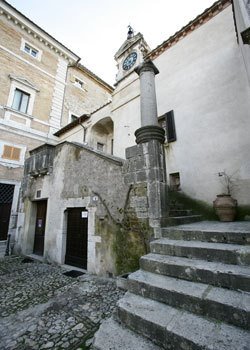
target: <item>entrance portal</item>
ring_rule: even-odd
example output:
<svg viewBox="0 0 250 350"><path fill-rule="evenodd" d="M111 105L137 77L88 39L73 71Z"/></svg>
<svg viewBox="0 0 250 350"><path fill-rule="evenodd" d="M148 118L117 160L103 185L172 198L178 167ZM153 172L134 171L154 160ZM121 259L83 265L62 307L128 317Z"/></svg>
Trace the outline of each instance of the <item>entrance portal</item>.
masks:
<svg viewBox="0 0 250 350"><path fill-rule="evenodd" d="M47 204L47 200L44 200L36 202L37 208L36 221L35 232L35 236L33 253L39 255L43 255L44 251L44 240L45 232L46 218Z"/></svg>
<svg viewBox="0 0 250 350"><path fill-rule="evenodd" d="M10 217L12 204L14 190L15 186L10 184L6 184L0 183L0 240L5 240L7 239L9 224Z"/></svg>
<svg viewBox="0 0 250 350"><path fill-rule="evenodd" d="M74 266L82 268L87 269L87 241L88 219L88 211L84 208L70 208L66 211L68 212L67 229L66 252L65 259L65 263Z"/></svg>

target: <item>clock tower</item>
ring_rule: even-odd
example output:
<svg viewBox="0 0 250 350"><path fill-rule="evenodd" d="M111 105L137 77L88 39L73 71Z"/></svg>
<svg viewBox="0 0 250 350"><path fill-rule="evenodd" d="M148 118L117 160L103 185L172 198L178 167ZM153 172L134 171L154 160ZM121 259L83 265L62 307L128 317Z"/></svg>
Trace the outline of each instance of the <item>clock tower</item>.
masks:
<svg viewBox="0 0 250 350"><path fill-rule="evenodd" d="M149 46L144 39L141 33L134 34L134 31L131 26L128 26L129 30L128 31L127 38L115 55L115 59L117 63L118 72L116 76L116 85L127 76L131 74L136 66L143 62L145 56L150 50Z"/></svg>

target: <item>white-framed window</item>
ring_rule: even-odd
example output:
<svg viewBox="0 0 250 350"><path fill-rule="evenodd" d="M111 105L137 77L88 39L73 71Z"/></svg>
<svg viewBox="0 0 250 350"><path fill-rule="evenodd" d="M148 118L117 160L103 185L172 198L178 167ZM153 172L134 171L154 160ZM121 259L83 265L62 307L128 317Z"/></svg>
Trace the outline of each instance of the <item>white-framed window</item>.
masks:
<svg viewBox="0 0 250 350"><path fill-rule="evenodd" d="M9 166L19 166L24 164L25 154L26 150L26 146L16 144L5 141L4 140L0 140L0 162L2 165Z"/></svg>
<svg viewBox="0 0 250 350"><path fill-rule="evenodd" d="M76 88L84 89L84 85L85 85L84 81L78 78L79 77L74 77L74 86L78 87Z"/></svg>
<svg viewBox="0 0 250 350"><path fill-rule="evenodd" d="M11 84L9 96L7 104L8 108L9 107L14 111L19 112L17 113L32 115L34 103L36 92L40 91L31 83L31 82L24 78L11 75L9 75L9 76L11 80Z"/></svg>
<svg viewBox="0 0 250 350"><path fill-rule="evenodd" d="M15 88L13 100L12 105L11 107L16 110L25 113L27 113L30 97L30 94L17 88Z"/></svg>
<svg viewBox="0 0 250 350"><path fill-rule="evenodd" d="M42 50L39 49L32 44L27 41L23 38L21 40L21 45L20 49L27 54L32 57L40 61L41 60Z"/></svg>

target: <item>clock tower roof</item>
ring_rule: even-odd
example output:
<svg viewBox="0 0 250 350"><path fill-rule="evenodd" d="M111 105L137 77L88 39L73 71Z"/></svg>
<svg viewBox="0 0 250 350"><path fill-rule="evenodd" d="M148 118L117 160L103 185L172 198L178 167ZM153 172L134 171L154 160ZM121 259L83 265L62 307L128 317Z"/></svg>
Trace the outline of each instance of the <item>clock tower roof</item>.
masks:
<svg viewBox="0 0 250 350"><path fill-rule="evenodd" d="M121 56L128 50L135 45L140 43L144 48L146 52L145 53L145 54L149 53L150 49L148 45L144 39L142 34L140 32L135 35L128 35L128 37L124 42L119 49L115 54L115 56L114 56L116 60Z"/></svg>

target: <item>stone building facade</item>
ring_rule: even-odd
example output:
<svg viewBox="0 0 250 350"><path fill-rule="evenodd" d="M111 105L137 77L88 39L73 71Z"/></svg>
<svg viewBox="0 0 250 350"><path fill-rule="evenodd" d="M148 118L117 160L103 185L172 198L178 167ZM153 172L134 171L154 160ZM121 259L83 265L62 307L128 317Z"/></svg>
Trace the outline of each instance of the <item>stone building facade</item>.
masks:
<svg viewBox="0 0 250 350"><path fill-rule="evenodd" d="M58 139L54 133L81 115L90 111L107 102L113 89L107 84L81 64L78 56L6 2L5 0L0 0L0 64L1 68L0 77L0 200L1 212L0 217L1 235L0 240L5 240L8 233L14 235L17 225L17 209L20 185L23 174L24 161L31 150L46 142L57 145Z"/></svg>
<svg viewBox="0 0 250 350"><path fill-rule="evenodd" d="M167 212L167 204L162 197L167 183L193 201L211 208L216 195L224 190L218 174L224 172L235 177L235 185L233 195L237 200L243 216L250 215L250 147L249 134L250 86L248 78L248 64L246 59L249 47L236 37L246 29L246 22L242 23L239 1L220 0L152 51L140 33L134 34L131 28L125 41L115 55L118 66L117 78L111 101L101 104L99 108L88 111L78 119L56 131L55 136L59 138L59 144L52 150L35 149L26 163L24 198L25 225L20 227L16 248L28 255L33 252L36 235L35 225L39 223L43 244L39 253L47 259L61 264L68 261L67 244L73 220L68 220L75 210L81 223L85 228L85 263L71 263L100 274L119 273L133 269L139 256L146 252L149 240L158 234L157 228L162 224L162 219ZM140 101L147 95L147 90L140 86L139 72L142 63L150 61L153 65L155 73L159 71L155 78L157 106L147 106L157 114L158 122L166 131L166 138L163 146L152 141L145 145L140 145L138 133L142 126ZM37 217L39 201L44 201L43 217ZM54 161L42 164L43 155ZM164 208L166 213L158 214Z"/></svg>

